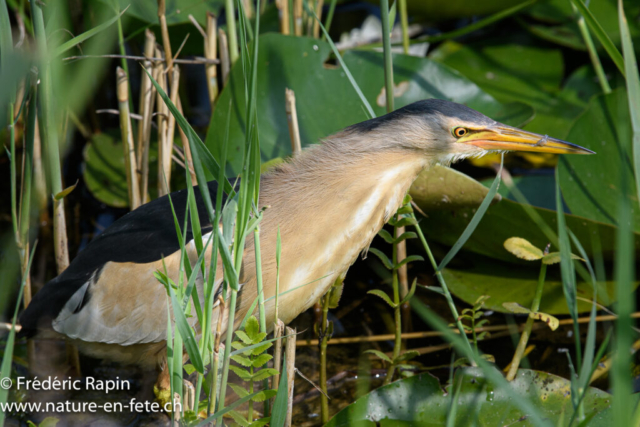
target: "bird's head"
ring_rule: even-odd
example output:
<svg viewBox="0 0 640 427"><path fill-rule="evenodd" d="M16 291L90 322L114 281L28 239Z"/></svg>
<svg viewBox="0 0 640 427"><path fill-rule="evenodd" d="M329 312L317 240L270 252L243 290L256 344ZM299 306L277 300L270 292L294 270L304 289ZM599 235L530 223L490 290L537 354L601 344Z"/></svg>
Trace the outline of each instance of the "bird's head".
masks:
<svg viewBox="0 0 640 427"><path fill-rule="evenodd" d="M446 164L468 157L479 157L492 152L517 151L526 151L542 153L575 154L594 154L594 152L574 144L547 136L526 131L500 123L468 107L454 102L437 99L429 99L414 103L381 117L360 123L348 129L356 132L377 135L375 139L381 148L414 150L426 154L431 160Z"/></svg>

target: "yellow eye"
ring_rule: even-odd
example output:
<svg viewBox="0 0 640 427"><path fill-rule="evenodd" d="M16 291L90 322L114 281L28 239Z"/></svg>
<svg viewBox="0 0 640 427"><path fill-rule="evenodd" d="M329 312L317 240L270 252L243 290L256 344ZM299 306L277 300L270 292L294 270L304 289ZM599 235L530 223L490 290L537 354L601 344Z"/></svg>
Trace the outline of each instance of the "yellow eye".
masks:
<svg viewBox="0 0 640 427"><path fill-rule="evenodd" d="M452 132L455 137L460 138L464 136L468 133L468 130L466 128L462 127L457 127L453 129L453 132Z"/></svg>

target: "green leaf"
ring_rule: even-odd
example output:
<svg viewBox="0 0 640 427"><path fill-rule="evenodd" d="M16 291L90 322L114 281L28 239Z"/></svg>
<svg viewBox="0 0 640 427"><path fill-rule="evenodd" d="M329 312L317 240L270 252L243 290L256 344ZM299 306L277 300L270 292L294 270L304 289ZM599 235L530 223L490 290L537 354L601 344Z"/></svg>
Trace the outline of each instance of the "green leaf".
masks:
<svg viewBox="0 0 640 427"><path fill-rule="evenodd" d="M561 254L558 252L553 252L546 255L542 258L542 262L547 265L550 265L558 263L561 261ZM571 259L584 261L585 260L575 254L571 254Z"/></svg>
<svg viewBox="0 0 640 427"><path fill-rule="evenodd" d="M260 331L259 323L255 316L250 316L245 324L245 329L246 335L250 338L251 342L244 342L247 344L254 344L259 342L262 340L257 337Z"/></svg>
<svg viewBox="0 0 640 427"><path fill-rule="evenodd" d="M127 5L119 14L99 25L79 35L74 37L70 40L57 47L54 51L52 55L53 59L58 56L86 40L94 36L107 28L117 21L126 11L130 7Z"/></svg>
<svg viewBox="0 0 640 427"><path fill-rule="evenodd" d="M521 369L508 387L496 387L485 379L483 372L480 368L466 368L456 370L453 384L461 384L458 394L458 405L453 425L472 425L470 414L477 414L476 425L499 426L522 423L523 412L515 403L516 397L525 399L531 403L541 418L548 420L549 424L532 424L529 419L522 425L559 425L559 421L564 418L563 426L574 411L566 392L570 389L570 382L563 378L542 372ZM403 379L382 387L360 398L334 416L326 426L333 427L359 426L364 427L400 425L431 426L446 426L453 389L448 385L444 391L436 378L427 373ZM589 413L596 413L589 427L607 427L613 425L612 415L610 407L612 396L595 388L586 389L585 408L589 408Z"/></svg>
<svg viewBox="0 0 640 427"><path fill-rule="evenodd" d="M413 350L408 350L398 356L398 358L394 359L392 363L396 364L414 359L416 357L420 356L420 352Z"/></svg>
<svg viewBox="0 0 640 427"><path fill-rule="evenodd" d="M214 420L218 420L220 418L225 414L233 410L237 407L245 403L260 392L255 392L240 399L228 405L224 408L220 410L204 420L203 420L194 427L202 427L210 425Z"/></svg>
<svg viewBox="0 0 640 427"><path fill-rule="evenodd" d="M406 232L402 234L395 239L394 239L393 243L396 243L410 239L412 239L417 238L417 234L414 232Z"/></svg>
<svg viewBox="0 0 640 427"><path fill-rule="evenodd" d="M279 373L279 371L275 369L270 368L266 368L259 371L252 376L252 381L256 382L261 381Z"/></svg>
<svg viewBox="0 0 640 427"><path fill-rule="evenodd" d="M204 373L204 366L193 330L189 324L173 289L169 286L168 290L170 294L171 303L173 310L176 328L177 328L182 338L186 350L190 360L197 371L202 374Z"/></svg>
<svg viewBox="0 0 640 427"><path fill-rule="evenodd" d="M259 393L253 398L252 397L252 401L257 402L262 402L275 396L276 396L277 392L276 390L264 390Z"/></svg>
<svg viewBox="0 0 640 427"><path fill-rule="evenodd" d="M480 296L488 294L492 296L485 304L486 309L501 312L506 311L501 304L505 302L515 302L526 307L530 307L533 301L538 280L539 268L537 264L528 266L498 261L477 255L471 255L460 259L463 268L457 269L450 267L443 271L443 276L452 294L471 305ZM563 293L559 268L548 268L540 307L540 311L555 315L568 314L568 309ZM615 290L615 282L610 280L602 284L603 290L598 292L598 303L604 303L604 298L613 298ZM579 295L592 295L593 291L592 284L588 282L577 281L577 290ZM588 312L591 308L590 303L578 300L578 312Z"/></svg>
<svg viewBox="0 0 640 427"><path fill-rule="evenodd" d="M370 294L375 295L381 298L382 299L389 305L393 308L397 307L396 306L391 299L384 291L375 289L377 290L371 290L366 293Z"/></svg>
<svg viewBox="0 0 640 427"><path fill-rule="evenodd" d="M128 194L123 154L122 143L116 140L106 133L100 133L93 136L91 140L84 146L83 155L84 159L83 180L92 194L100 201L112 207L123 208L128 206ZM150 164L153 164L153 154L150 152Z"/></svg>
<svg viewBox="0 0 640 427"><path fill-rule="evenodd" d="M267 342L263 344L262 344L251 350L251 354L255 356L259 355L263 353L268 349L272 347L273 344L271 342Z"/></svg>
<svg viewBox="0 0 640 427"><path fill-rule="evenodd" d="M192 364L186 364L183 366L185 371L186 371L187 375L190 375L197 370L195 368Z"/></svg>
<svg viewBox="0 0 640 427"><path fill-rule="evenodd" d="M249 427L260 427L264 426L269 423L270 419L270 417L265 417L260 419L259 419L252 422ZM259 398L259 394L256 398L252 399L252 401L257 401L259 402L265 400L255 400L258 396Z"/></svg>
<svg viewBox="0 0 640 427"><path fill-rule="evenodd" d="M366 120L369 116L363 111L362 103L345 74L345 70L324 66L331 53L331 46L316 39L284 36L277 34L265 34L260 37L260 50L257 63L258 85L262 91L256 99L258 111L270 111L268 115L261 116L258 125L263 160L286 156L290 151L290 144L286 113L285 109L272 109L272 105L284 105L285 88L292 88L296 93L296 105L303 147L316 143L321 139L350 125ZM394 55L394 83L407 89L395 99L395 106L399 108L416 101L434 97L450 99L464 104L503 122L514 125L520 125L533 115L533 109L522 104L512 105L502 104L482 91L467 79L449 68L428 59L402 55ZM374 102L382 90L383 59L379 52L349 51L344 54L344 60L376 115L385 113L385 107ZM229 82L221 93L218 104L227 105L233 100L229 140L235 142L229 148L230 167L236 172L241 172L241 143L245 138L245 124L239 111L245 111L242 69L238 65L232 69ZM224 128L229 113L226 108L215 108L205 143L218 158L223 136L216 129ZM308 81L322 81L324 85L309 85ZM316 117L324 117L320 122Z"/></svg>
<svg viewBox="0 0 640 427"><path fill-rule="evenodd" d="M239 331L235 331L236 336L246 345L256 344L254 342L244 331L238 330Z"/></svg>
<svg viewBox="0 0 640 427"><path fill-rule="evenodd" d="M238 396L238 397L242 398L248 395L250 393L242 387L236 384L230 383L227 384L234 390L234 391Z"/></svg>
<svg viewBox="0 0 640 427"><path fill-rule="evenodd" d="M409 217L404 217L396 221L392 224L397 227L405 227L416 224L416 222L413 218Z"/></svg>
<svg viewBox="0 0 640 427"><path fill-rule="evenodd" d="M256 368L260 368L270 361L273 357L271 355L267 354L261 354L252 361L252 366Z"/></svg>
<svg viewBox="0 0 640 427"><path fill-rule="evenodd" d="M393 264L389 258L381 251L375 248L369 248L369 252L372 253L378 257L382 262L387 269L392 270L393 268Z"/></svg>
<svg viewBox="0 0 640 427"><path fill-rule="evenodd" d="M79 181L76 181L76 183L64 189L60 192L54 195L53 198L57 201L62 199L68 195L75 189L78 184Z"/></svg>
<svg viewBox="0 0 640 427"><path fill-rule="evenodd" d="M438 266L438 271L442 271L453 258L472 235L485 214L497 192L503 167L504 157L501 158L500 168L488 193L463 232L455 243L443 259Z"/></svg>
<svg viewBox="0 0 640 427"><path fill-rule="evenodd" d="M233 355L235 356L231 356L231 360L232 360L241 365L245 367L249 367L252 366L252 361L247 357L246 357L239 355Z"/></svg>
<svg viewBox="0 0 640 427"><path fill-rule="evenodd" d="M413 296L415 292L417 283L417 278L415 278L407 294L402 300L400 303L400 305L402 305L409 301Z"/></svg>
<svg viewBox="0 0 640 427"><path fill-rule="evenodd" d="M283 370L278 387L277 392L272 409L271 420L270 427L283 427L286 421L288 405L288 380L287 371ZM286 355L285 357L282 366L286 366Z"/></svg>
<svg viewBox="0 0 640 427"><path fill-rule="evenodd" d="M392 362L391 358L390 358L385 354L380 351L372 349L369 349L364 352L364 353L368 353L373 354L379 358L391 364Z"/></svg>
<svg viewBox="0 0 640 427"><path fill-rule="evenodd" d="M246 418L236 411L230 411L229 414L234 420L236 423L243 427L249 427L250 423Z"/></svg>
<svg viewBox="0 0 640 427"><path fill-rule="evenodd" d="M486 187L467 175L445 166L437 165L421 172L410 188L409 192L415 203L426 213L439 210L455 210L465 208L477 208L489 191ZM494 198L494 203L502 199L498 193Z"/></svg>
<svg viewBox="0 0 640 427"><path fill-rule="evenodd" d="M340 282L340 284L336 286L337 285L333 284L330 290L329 303L329 309L335 309L338 307L340 299L341 298L344 287L344 282Z"/></svg>
<svg viewBox="0 0 640 427"><path fill-rule="evenodd" d="M378 235L384 239L385 241L386 242L390 244L394 243L394 239L390 233L386 230L383 227L378 233Z"/></svg>
<svg viewBox="0 0 640 427"><path fill-rule="evenodd" d="M224 5L224 0L166 0L166 19L169 26L189 23L189 15L192 14L201 25L206 25L206 12L212 12L217 14ZM156 0L138 0L134 1L126 0L117 0L120 10L130 5L126 16L134 18L148 24L154 25L158 25L158 5ZM113 0L98 0L112 8L113 6Z"/></svg>
<svg viewBox="0 0 640 427"><path fill-rule="evenodd" d="M624 61L622 56L608 35L588 7L584 4L582 0L571 0L581 14L592 31L598 39L613 61L623 75L625 74Z"/></svg>
<svg viewBox="0 0 640 427"><path fill-rule="evenodd" d="M238 375L241 379L245 381L249 381L252 380L252 375L246 370L237 366L231 365L229 365L229 369Z"/></svg>
<svg viewBox="0 0 640 427"><path fill-rule="evenodd" d="M424 261L424 257L417 255L410 255L405 258L400 262L395 265L395 269L399 269L400 268L404 265L410 262Z"/></svg>
<svg viewBox="0 0 640 427"><path fill-rule="evenodd" d="M513 237L508 239L504 242L504 246L506 250L510 252L518 258L531 261L536 260L543 258L544 254L541 250L533 245L525 239L517 237Z"/></svg>

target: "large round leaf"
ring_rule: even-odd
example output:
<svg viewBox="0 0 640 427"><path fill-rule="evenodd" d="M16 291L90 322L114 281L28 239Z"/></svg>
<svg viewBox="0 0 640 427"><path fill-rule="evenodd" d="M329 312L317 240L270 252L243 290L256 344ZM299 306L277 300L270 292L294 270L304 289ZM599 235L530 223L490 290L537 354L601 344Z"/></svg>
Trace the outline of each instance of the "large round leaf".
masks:
<svg viewBox="0 0 640 427"><path fill-rule="evenodd" d="M497 99L504 101L521 101L533 106L537 115L524 129L558 138L565 139L573 120L583 111L590 96L599 92L599 87L595 84L591 71L586 67L577 70L568 80L563 90L559 89L565 70L560 50L513 43L473 43L465 46L455 42L446 42L430 55L432 59L437 60L459 71Z"/></svg>
<svg viewBox="0 0 640 427"><path fill-rule="evenodd" d="M629 189L632 206L637 207L635 184L633 177L632 133L626 91L617 89L610 94L597 97L592 100L584 114L576 121L569 134L570 139L598 153L592 156L569 156L562 159L558 166L563 195L567 204L573 213L595 220L617 225L617 211L621 193L621 171L625 171L627 189ZM640 231L640 209L634 209L634 228L636 232Z"/></svg>
<svg viewBox="0 0 640 427"><path fill-rule="evenodd" d="M563 378L543 372L521 369L507 388L495 388L485 380L482 370L476 367L456 371L453 383L456 387L460 386L457 396L457 408L454 426L473 425L490 427L510 425L535 426L529 416L516 405L515 401L526 399L535 409L537 414L554 425L558 425L563 419L566 424L573 414L573 407L571 403L570 382ZM361 427L388 426L445 426L454 392L450 384L444 391L437 380L429 374L423 374L389 384L364 396L335 415L327 425L328 427L355 426ZM593 417L589 423L589 427L612 426L612 415L610 411L611 395L594 388L589 388L584 399L585 417Z"/></svg>
<svg viewBox="0 0 640 427"><path fill-rule="evenodd" d="M286 87L295 90L302 145L309 145L345 127L368 118L359 98L342 70L331 64L326 64L330 54L329 45L316 39L267 34L260 37L257 77L257 104L259 131L263 160L286 156L291 150L284 100ZM421 99L434 97L445 98L464 103L499 120L517 125L528 119L533 111L521 104L507 105L500 103L454 70L430 60L402 55L394 55L394 77L397 88L395 104L399 107ZM217 102L206 140L207 145L216 156L224 138L227 117L231 108L229 162L233 171L237 173L240 167L244 138L245 90L240 62L231 71L230 79ZM346 52L344 59L376 114L383 115L386 109L376 102L382 91L384 79L382 54L372 52Z"/></svg>
<svg viewBox="0 0 640 427"><path fill-rule="evenodd" d="M577 49L586 50L586 46L576 21L576 14L573 10L570 1L560 0L548 0L550 1L539 2L527 9L527 13L538 22L534 23L523 23L533 34L549 41L565 46ZM597 1L585 2L594 16L607 34L615 44L620 45L620 34L618 18L618 0L599 0ZM630 17L637 16L640 12L640 3L632 1L625 1L624 5L626 16ZM640 28L632 18L629 22L631 35L637 47L640 42ZM605 53L603 58L608 59ZM596 42L596 46L601 46Z"/></svg>
<svg viewBox="0 0 640 427"><path fill-rule="evenodd" d="M469 304L473 304L481 296L486 295L490 296L484 303L486 308L499 312L509 313L502 303L515 302L525 307L530 307L533 301L540 270L541 261L529 261L524 265L498 261L473 254L472 256L459 255L456 263L443 270L443 276L451 292L457 297ZM559 264L548 266L544 289L540 306L540 311L555 315L570 314L564 294ZM609 306L615 297L615 282L608 281L603 284L599 284L597 298L598 303ZM577 295L588 300L592 299L593 289L591 284L577 278ZM582 300L578 300L578 312L588 312L591 308L591 304Z"/></svg>
<svg viewBox="0 0 640 427"><path fill-rule="evenodd" d="M124 162L124 156L122 142L118 141L106 134L97 134L85 145L84 152L84 166L83 175L84 181L90 191L97 199L106 204L114 207L123 208L128 206L128 194Z"/></svg>
<svg viewBox="0 0 640 427"><path fill-rule="evenodd" d="M165 0L166 6L166 19L168 25L180 24L189 22L189 14L193 15L201 24L206 24L206 13L209 12L217 13L220 8L224 5L224 0ZM123 10L128 6L126 16L134 17L146 23L154 24L158 24L158 0L118 0L120 9ZM113 6L113 0L99 0L109 6Z"/></svg>
<svg viewBox="0 0 640 427"><path fill-rule="evenodd" d="M526 0L485 0L481 1L455 0L451 0L444 2L440 0L408 0L407 3L408 10L411 17L417 16L426 18L431 22L480 15L492 14L501 10L512 7ZM368 0L373 3L380 4L375 0Z"/></svg>

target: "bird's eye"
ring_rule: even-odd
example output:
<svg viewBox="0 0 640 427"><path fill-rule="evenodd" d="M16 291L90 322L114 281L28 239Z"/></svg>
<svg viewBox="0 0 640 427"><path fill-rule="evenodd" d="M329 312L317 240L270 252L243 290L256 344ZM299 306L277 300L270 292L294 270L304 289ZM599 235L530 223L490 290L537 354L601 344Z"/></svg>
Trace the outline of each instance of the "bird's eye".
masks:
<svg viewBox="0 0 640 427"><path fill-rule="evenodd" d="M468 133L468 130L466 128L462 127L455 127L452 132L455 137L460 138L464 136Z"/></svg>

